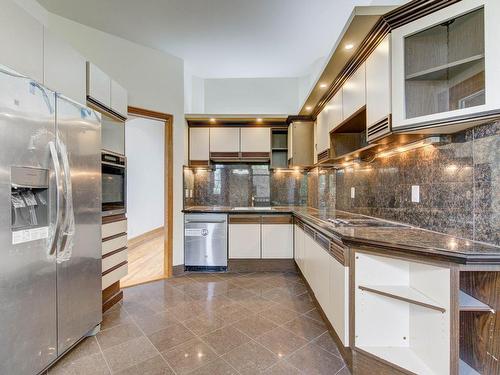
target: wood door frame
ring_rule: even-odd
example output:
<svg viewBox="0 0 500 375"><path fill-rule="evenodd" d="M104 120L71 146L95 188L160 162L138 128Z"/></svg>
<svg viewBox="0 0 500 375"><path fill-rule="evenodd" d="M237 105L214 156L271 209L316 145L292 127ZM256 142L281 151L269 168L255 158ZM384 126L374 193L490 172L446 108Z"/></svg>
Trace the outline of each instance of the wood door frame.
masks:
<svg viewBox="0 0 500 375"><path fill-rule="evenodd" d="M157 120L164 122L165 127L164 138L164 273L163 278L167 278L172 276L173 262L173 123L174 119L173 115L154 111L132 106L128 106L128 114L141 118Z"/></svg>

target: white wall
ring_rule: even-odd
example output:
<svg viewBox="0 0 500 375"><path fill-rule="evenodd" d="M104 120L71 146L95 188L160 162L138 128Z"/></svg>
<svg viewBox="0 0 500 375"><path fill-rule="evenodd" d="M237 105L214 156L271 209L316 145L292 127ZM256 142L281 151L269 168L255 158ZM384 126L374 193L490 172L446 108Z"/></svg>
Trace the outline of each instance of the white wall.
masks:
<svg viewBox="0 0 500 375"><path fill-rule="evenodd" d="M173 265L184 264L183 247L182 180L183 166L187 158L187 137L186 124L184 118L184 74L183 61L176 57L126 40L49 13L49 28L63 36L71 44L84 56L101 68L120 84L127 89L129 96L129 105L171 114L174 116L173 144L174 166L174 198L173 249Z"/></svg>
<svg viewBox="0 0 500 375"><path fill-rule="evenodd" d="M125 130L127 165L127 202L128 234L129 238L135 237L164 225L164 123L159 121L140 118L134 118L126 122Z"/></svg>
<svg viewBox="0 0 500 375"><path fill-rule="evenodd" d="M204 113L223 114L293 114L297 112L299 97L299 82L298 78L234 78L230 79L204 79Z"/></svg>

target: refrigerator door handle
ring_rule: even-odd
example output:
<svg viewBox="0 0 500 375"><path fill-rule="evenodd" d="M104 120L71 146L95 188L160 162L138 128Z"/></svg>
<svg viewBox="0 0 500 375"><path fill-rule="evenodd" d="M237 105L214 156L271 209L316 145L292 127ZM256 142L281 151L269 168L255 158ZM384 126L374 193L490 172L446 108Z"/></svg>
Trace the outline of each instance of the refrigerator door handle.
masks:
<svg viewBox="0 0 500 375"><path fill-rule="evenodd" d="M65 203L63 213L63 221L61 241L60 251L57 257L57 261L60 263L68 260L72 257L73 242L75 231L75 221L73 203L72 188L71 173L67 149L65 144L58 139L58 147L60 152L63 172L64 179L63 180L63 195Z"/></svg>
<svg viewBox="0 0 500 375"><path fill-rule="evenodd" d="M60 209L61 203L62 181L61 168L55 143L51 141L49 143L49 147L50 153L54 168L56 184L56 219L51 235L49 242L50 243L49 250L49 255L54 255L57 249L58 241L60 234L61 223L62 217L62 213Z"/></svg>

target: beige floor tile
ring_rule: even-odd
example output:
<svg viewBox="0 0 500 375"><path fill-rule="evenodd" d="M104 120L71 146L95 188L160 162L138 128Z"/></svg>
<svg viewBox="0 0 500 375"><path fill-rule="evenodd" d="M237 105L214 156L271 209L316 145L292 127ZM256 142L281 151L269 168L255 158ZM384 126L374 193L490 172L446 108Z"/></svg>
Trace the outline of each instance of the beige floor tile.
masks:
<svg viewBox="0 0 500 375"><path fill-rule="evenodd" d="M125 342L143 335L142 331L132 322L130 323L122 324L100 332L96 336L100 346L104 350L111 347Z"/></svg>
<svg viewBox="0 0 500 375"><path fill-rule="evenodd" d="M332 375L337 373L344 366L344 362L336 356L326 351L314 344L309 344L291 355L287 360L292 365L306 374L311 375Z"/></svg>
<svg viewBox="0 0 500 375"><path fill-rule="evenodd" d="M218 355L209 346L198 339L193 339L169 351L163 353L163 355L174 371L178 374L185 374L209 363L218 358Z"/></svg>
<svg viewBox="0 0 500 375"><path fill-rule="evenodd" d="M303 316L286 323L283 327L289 330L295 334L308 340L312 340L324 333L327 329L325 324Z"/></svg>
<svg viewBox="0 0 500 375"><path fill-rule="evenodd" d="M215 316L223 321L225 325L229 325L247 317L253 313L239 304L235 304L233 305L229 305L216 311Z"/></svg>
<svg viewBox="0 0 500 375"><path fill-rule="evenodd" d="M186 327L179 323L175 323L166 328L148 335L148 337L156 348L161 352L168 350L189 340L195 338L195 335L189 331Z"/></svg>
<svg viewBox="0 0 500 375"><path fill-rule="evenodd" d="M259 315L253 315L239 321L231 326L238 329L250 337L254 339L259 336L271 330L277 326L276 324L269 320Z"/></svg>
<svg viewBox="0 0 500 375"><path fill-rule="evenodd" d="M270 308L260 312L259 315L260 315L270 320L279 325L284 324L300 316L298 312L288 309L280 305L275 305Z"/></svg>
<svg viewBox="0 0 500 375"><path fill-rule="evenodd" d="M115 374L117 375L173 375L175 374L161 355L158 355L154 357L124 370Z"/></svg>
<svg viewBox="0 0 500 375"><path fill-rule="evenodd" d="M256 313L258 313L262 311L270 308L277 305L277 303L256 295L253 297L248 297L243 300L238 301L238 303L242 305L245 308Z"/></svg>
<svg viewBox="0 0 500 375"><path fill-rule="evenodd" d="M191 302L185 302L168 309L168 313L175 319L182 322L196 317L203 312L203 309L198 302L193 301Z"/></svg>
<svg viewBox="0 0 500 375"><path fill-rule="evenodd" d="M107 312L103 314L103 320L101 324L101 330L105 330L116 326L122 324L129 323L131 322L131 318L124 308L120 306L120 308L114 309Z"/></svg>
<svg viewBox="0 0 500 375"><path fill-rule="evenodd" d="M291 365L285 362L281 361L276 364L272 366L268 369L261 373L264 375L298 375L302 374L299 370L295 368Z"/></svg>
<svg viewBox="0 0 500 375"><path fill-rule="evenodd" d="M141 330L142 329L146 335L149 335L160 330L164 329L173 324L179 323L174 318L170 312L166 311L161 313L145 315L146 316L136 316L132 318Z"/></svg>
<svg viewBox="0 0 500 375"><path fill-rule="evenodd" d="M324 322L323 319L321 315L317 309L314 309L303 315L311 319L313 319L320 322Z"/></svg>
<svg viewBox="0 0 500 375"><path fill-rule="evenodd" d="M278 357L258 343L251 341L231 351L222 357L241 374L244 375L253 375L265 370L277 362Z"/></svg>
<svg viewBox="0 0 500 375"><path fill-rule="evenodd" d="M148 339L144 336L140 337L112 347L103 351L105 358L113 373L118 372L139 364L156 356L159 354L158 352Z"/></svg>
<svg viewBox="0 0 500 375"><path fill-rule="evenodd" d="M256 339L257 343L258 342L274 353L280 358L285 357L307 344L308 340L293 334L289 331L283 328L279 327L268 332Z"/></svg>
<svg viewBox="0 0 500 375"><path fill-rule="evenodd" d="M205 335L216 330L225 326L225 322L215 316L213 312L212 314L206 315L188 320L183 323L187 328L195 334L199 336Z"/></svg>
<svg viewBox="0 0 500 375"><path fill-rule="evenodd" d="M312 342L314 343L322 348L327 351L338 356L338 357L342 357L337 346L334 341L329 332L326 332L320 336Z"/></svg>
<svg viewBox="0 0 500 375"><path fill-rule="evenodd" d="M202 339L206 342L220 355L224 354L245 343L251 340L248 336L244 334L235 328L230 326L215 331L209 334L202 337Z"/></svg>
<svg viewBox="0 0 500 375"><path fill-rule="evenodd" d="M220 358L190 373L189 375L238 375L235 369L231 366L225 361Z"/></svg>
<svg viewBox="0 0 500 375"><path fill-rule="evenodd" d="M49 369L49 375L109 375L110 373L109 369L101 353L97 353L92 355L79 358L75 360L60 360L53 368Z"/></svg>
<svg viewBox="0 0 500 375"><path fill-rule="evenodd" d="M298 296L295 296L285 301L280 300L279 302L285 307L292 310L296 311L300 313L305 313L315 308L312 298L311 298L307 292Z"/></svg>

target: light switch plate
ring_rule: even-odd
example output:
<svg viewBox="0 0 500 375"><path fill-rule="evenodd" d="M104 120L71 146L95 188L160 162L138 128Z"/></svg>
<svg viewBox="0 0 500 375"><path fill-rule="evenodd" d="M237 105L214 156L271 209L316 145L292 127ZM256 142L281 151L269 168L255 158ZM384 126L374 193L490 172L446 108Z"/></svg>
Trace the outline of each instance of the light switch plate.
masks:
<svg viewBox="0 0 500 375"><path fill-rule="evenodd" d="M351 187L351 192L350 194L352 199L356 198L355 197L355 187Z"/></svg>
<svg viewBox="0 0 500 375"><path fill-rule="evenodd" d="M419 185L412 185L411 190L411 201L415 203L419 203L420 201L420 196Z"/></svg>

